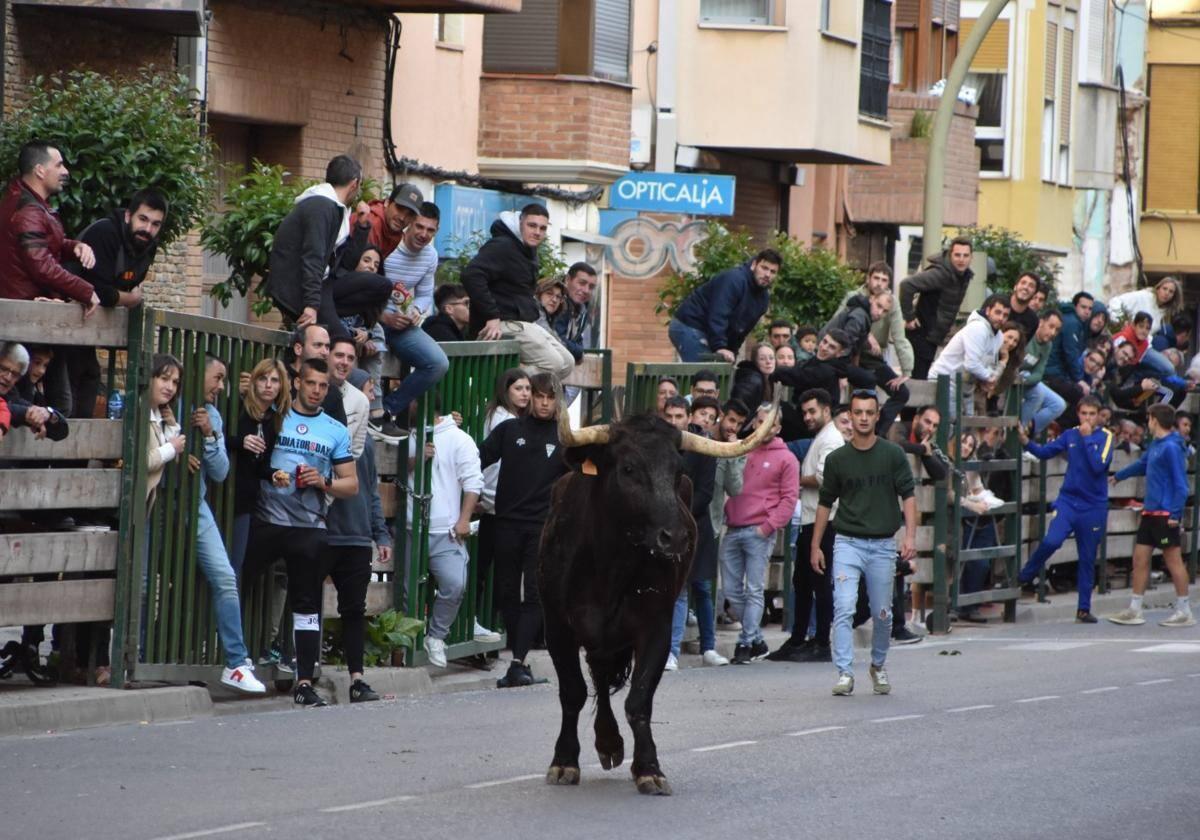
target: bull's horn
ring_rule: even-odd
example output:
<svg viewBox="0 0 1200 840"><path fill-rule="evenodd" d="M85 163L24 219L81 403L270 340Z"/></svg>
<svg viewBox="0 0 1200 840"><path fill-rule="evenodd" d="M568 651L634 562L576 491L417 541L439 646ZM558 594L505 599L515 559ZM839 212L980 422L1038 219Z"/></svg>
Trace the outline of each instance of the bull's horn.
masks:
<svg viewBox="0 0 1200 840"><path fill-rule="evenodd" d="M739 457L758 447L770 433L779 415L780 410L781 386L776 383L770 413L764 422L748 437L740 441L732 442L717 441L685 431L681 432L681 441L680 450L691 451L718 458L730 458Z"/></svg>
<svg viewBox="0 0 1200 840"><path fill-rule="evenodd" d="M558 434L560 443L567 448L584 446L594 444L608 444L610 428L608 424L590 426L582 428L577 431L571 429L568 413L564 406L560 409L558 417Z"/></svg>

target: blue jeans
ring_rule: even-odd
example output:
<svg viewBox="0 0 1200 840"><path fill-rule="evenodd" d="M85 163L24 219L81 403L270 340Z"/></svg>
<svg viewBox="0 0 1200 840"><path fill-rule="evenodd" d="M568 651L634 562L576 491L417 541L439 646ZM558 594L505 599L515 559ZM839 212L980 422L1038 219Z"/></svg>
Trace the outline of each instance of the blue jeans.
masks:
<svg viewBox="0 0 1200 840"><path fill-rule="evenodd" d="M199 508L197 543L197 563L208 581L216 614L218 634L225 656L226 667L233 668L241 666L249 658L243 635L237 577L226 553L220 532L205 501L201 501Z"/></svg>
<svg viewBox="0 0 1200 840"><path fill-rule="evenodd" d="M389 350L396 358L411 365L411 372L403 379L399 388L389 393L384 399L383 404L386 411L403 420L410 404L442 379L448 370L449 362L444 352L433 338L417 325L403 330L386 329L386 340Z"/></svg>
<svg viewBox="0 0 1200 840"><path fill-rule="evenodd" d="M761 624L764 607L764 593L766 569L775 539L774 534L765 538L759 534L757 526L729 528L720 548L720 563L725 597L729 601L732 612L743 623L737 644L748 646L762 639Z"/></svg>
<svg viewBox="0 0 1200 840"><path fill-rule="evenodd" d="M1150 375L1155 378L1159 378L1178 375L1175 368L1167 358L1160 352L1149 347L1138 364L1142 368L1150 371Z"/></svg>
<svg viewBox="0 0 1200 840"><path fill-rule="evenodd" d="M702 357L707 357L713 353L708 344L707 336L700 330L683 324L676 319L672 319L668 326L668 337L684 363L694 363L703 361Z"/></svg>
<svg viewBox="0 0 1200 840"><path fill-rule="evenodd" d="M682 590L675 604L674 610L671 643L671 653L679 657L688 609L689 589L691 594L697 619L701 652L715 649L715 620L712 596L712 580L691 580Z"/></svg>
<svg viewBox="0 0 1200 840"><path fill-rule="evenodd" d="M962 537L961 544L964 549L976 549L996 547L998 543L994 519L990 517L963 517L962 522ZM965 561L962 566L958 590L960 594L969 594L979 592L985 588L992 561L983 559ZM958 608L957 612L961 616L970 615L978 610L978 604Z"/></svg>
<svg viewBox="0 0 1200 840"><path fill-rule="evenodd" d="M1021 407L1021 421L1023 425L1028 425L1033 420L1035 436L1045 429L1050 423L1061 415L1066 410L1066 401L1043 382L1040 382L1026 390Z"/></svg>
<svg viewBox="0 0 1200 840"><path fill-rule="evenodd" d="M839 673L853 674L853 636L852 623L855 615L860 577L865 577L870 611L873 621L871 663L878 667L884 666L889 647L892 623L893 584L896 570L896 546L894 538L874 539L852 537L838 534L835 538L832 570L834 579L834 612L832 642L832 656Z"/></svg>

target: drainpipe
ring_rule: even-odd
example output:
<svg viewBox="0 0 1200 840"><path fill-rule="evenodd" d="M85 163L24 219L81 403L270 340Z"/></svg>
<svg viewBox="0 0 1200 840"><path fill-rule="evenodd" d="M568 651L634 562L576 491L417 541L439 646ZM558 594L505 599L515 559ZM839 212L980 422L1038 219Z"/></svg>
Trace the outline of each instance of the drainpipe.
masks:
<svg viewBox="0 0 1200 840"><path fill-rule="evenodd" d="M655 95L656 110L655 115L655 149L654 170L658 172L674 172L677 141L677 129L675 109L677 102L677 63L678 49L677 28L678 0L658 0L657 40L658 44L656 66Z"/></svg>
<svg viewBox="0 0 1200 840"><path fill-rule="evenodd" d="M943 225L943 199L945 175L945 154L955 105L969 67L988 32L1010 0L989 0L966 41L961 47L948 77L933 123L926 172L924 198L923 257L928 258L941 253L941 232Z"/></svg>

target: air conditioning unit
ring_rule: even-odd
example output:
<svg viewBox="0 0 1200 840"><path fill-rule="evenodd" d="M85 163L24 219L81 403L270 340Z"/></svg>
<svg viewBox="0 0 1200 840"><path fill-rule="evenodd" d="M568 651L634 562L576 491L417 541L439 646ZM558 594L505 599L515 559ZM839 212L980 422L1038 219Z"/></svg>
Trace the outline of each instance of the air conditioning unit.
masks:
<svg viewBox="0 0 1200 840"><path fill-rule="evenodd" d="M641 106L633 109L631 117L630 148L630 160L631 166L646 166L652 161L652 150L653 110L648 106Z"/></svg>

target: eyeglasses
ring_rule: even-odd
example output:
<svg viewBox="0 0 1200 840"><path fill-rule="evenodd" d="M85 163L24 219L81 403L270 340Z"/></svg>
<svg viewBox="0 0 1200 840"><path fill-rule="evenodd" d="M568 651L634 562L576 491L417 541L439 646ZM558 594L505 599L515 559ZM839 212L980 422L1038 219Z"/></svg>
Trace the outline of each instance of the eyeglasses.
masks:
<svg viewBox="0 0 1200 840"><path fill-rule="evenodd" d="M470 299L462 299L460 300L451 301L448 305L455 306L470 306Z"/></svg>

